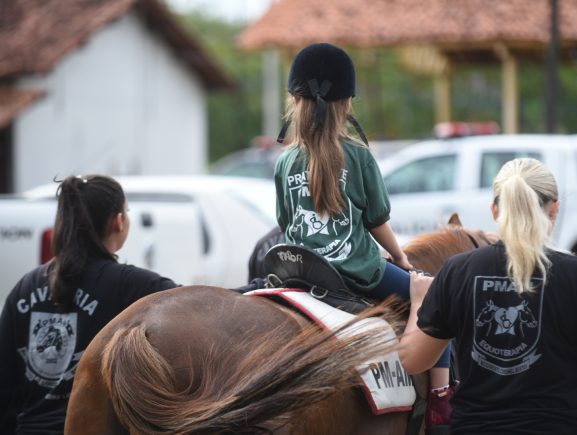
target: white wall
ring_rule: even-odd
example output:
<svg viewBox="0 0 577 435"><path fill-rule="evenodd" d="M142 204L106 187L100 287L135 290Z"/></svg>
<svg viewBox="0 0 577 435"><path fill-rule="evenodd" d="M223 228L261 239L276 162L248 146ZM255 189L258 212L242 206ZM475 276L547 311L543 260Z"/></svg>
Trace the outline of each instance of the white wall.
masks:
<svg viewBox="0 0 577 435"><path fill-rule="evenodd" d="M71 174L106 173L111 175L128 174L189 174L205 172L207 160L207 115L205 91L199 77L194 77L176 57L171 49L160 37L149 32L137 16L131 13L98 31L87 43L69 54L46 76L29 77L18 82L21 87L45 90L46 96L23 112L14 123L15 179L15 190L19 192L50 181L54 176L63 177Z"/></svg>

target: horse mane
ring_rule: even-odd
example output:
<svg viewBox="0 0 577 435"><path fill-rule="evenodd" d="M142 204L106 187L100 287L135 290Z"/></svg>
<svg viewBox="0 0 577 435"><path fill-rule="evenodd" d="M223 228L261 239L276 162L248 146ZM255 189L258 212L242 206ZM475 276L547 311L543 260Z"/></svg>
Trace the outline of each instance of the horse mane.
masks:
<svg viewBox="0 0 577 435"><path fill-rule="evenodd" d="M385 317L394 328L398 328L399 307L390 301L368 310L347 325L356 333L341 335L339 339L312 324L283 345L271 350L271 342L279 342L280 328L272 331L248 352L244 360L232 366L221 362L217 367L226 367L227 373L214 372L215 364L202 364L202 373L193 373L202 382L193 392L190 388L177 389L175 372L167 361L147 339L145 324L118 329L105 347L102 358L101 371L116 413L123 425L140 434L167 433L175 434L210 433L219 434L252 429L252 433L258 433L259 425L278 427L288 423L289 419L342 390L359 385L355 367L370 359L391 351L398 344L384 328L359 331L363 319L376 316Z"/></svg>

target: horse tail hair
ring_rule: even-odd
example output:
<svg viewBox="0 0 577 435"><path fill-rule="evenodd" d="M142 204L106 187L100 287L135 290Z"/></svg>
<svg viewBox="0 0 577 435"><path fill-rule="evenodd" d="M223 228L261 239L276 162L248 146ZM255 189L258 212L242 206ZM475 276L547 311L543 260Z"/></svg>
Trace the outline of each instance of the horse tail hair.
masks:
<svg viewBox="0 0 577 435"><path fill-rule="evenodd" d="M103 379L111 396L113 406L120 420L128 427L138 428L137 432L147 434L156 432L158 428L151 424L152 420L143 416L155 413L156 409L140 410L143 403L159 403L155 420L164 418L160 403L170 401L175 398L175 378L173 370L165 359L151 344L147 338L144 326L140 325L135 327L118 329L105 347L103 354L101 367Z"/></svg>
<svg viewBox="0 0 577 435"><path fill-rule="evenodd" d="M234 365L235 372L222 377L217 373L193 373L202 379L199 386L178 389L174 371L167 361L147 339L145 325L118 329L104 349L102 360L102 375L109 392L116 415L124 426L140 434L160 434L231 433L257 428L266 423L267 427L279 427L308 409L314 404L329 398L337 392L359 385L360 379L355 368L362 366L369 371L365 362L395 350L398 343L393 330L399 328L398 317L402 307L385 303L362 314L333 334L311 325L294 337L271 350L270 337L278 343L280 330L273 330L238 363ZM385 314L393 329L378 327L367 318Z"/></svg>

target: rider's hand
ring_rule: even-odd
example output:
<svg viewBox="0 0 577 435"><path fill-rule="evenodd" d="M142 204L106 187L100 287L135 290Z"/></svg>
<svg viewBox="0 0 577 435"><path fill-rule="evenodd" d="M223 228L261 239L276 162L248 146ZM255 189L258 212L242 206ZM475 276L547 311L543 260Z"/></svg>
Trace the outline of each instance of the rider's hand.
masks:
<svg viewBox="0 0 577 435"><path fill-rule="evenodd" d="M414 272L410 272L410 292L411 304L421 304L433 280L433 277L424 275L422 272L420 273L412 271Z"/></svg>

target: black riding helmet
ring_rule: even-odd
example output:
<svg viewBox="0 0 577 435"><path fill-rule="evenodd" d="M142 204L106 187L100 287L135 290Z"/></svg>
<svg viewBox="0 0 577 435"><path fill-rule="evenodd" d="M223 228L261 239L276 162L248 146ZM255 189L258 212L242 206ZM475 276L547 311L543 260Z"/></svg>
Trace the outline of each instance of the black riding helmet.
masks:
<svg viewBox="0 0 577 435"><path fill-rule="evenodd" d="M326 101L334 101L355 96L355 72L354 65L350 57L343 49L328 43L317 43L308 46L301 50L294 59L290 70L288 82L288 91L293 95L308 99L316 100L315 121L317 126L322 127L326 111ZM359 124L350 114L348 119L355 128L364 143L369 144ZM279 143L283 143L290 121L289 119L284 125L277 140Z"/></svg>
<svg viewBox="0 0 577 435"><path fill-rule="evenodd" d="M321 98L326 101L332 101L355 96L355 70L352 60L343 49L327 43L320 43L310 45L299 52L292 63L288 81L288 91L293 95L308 99L316 99Z"/></svg>

